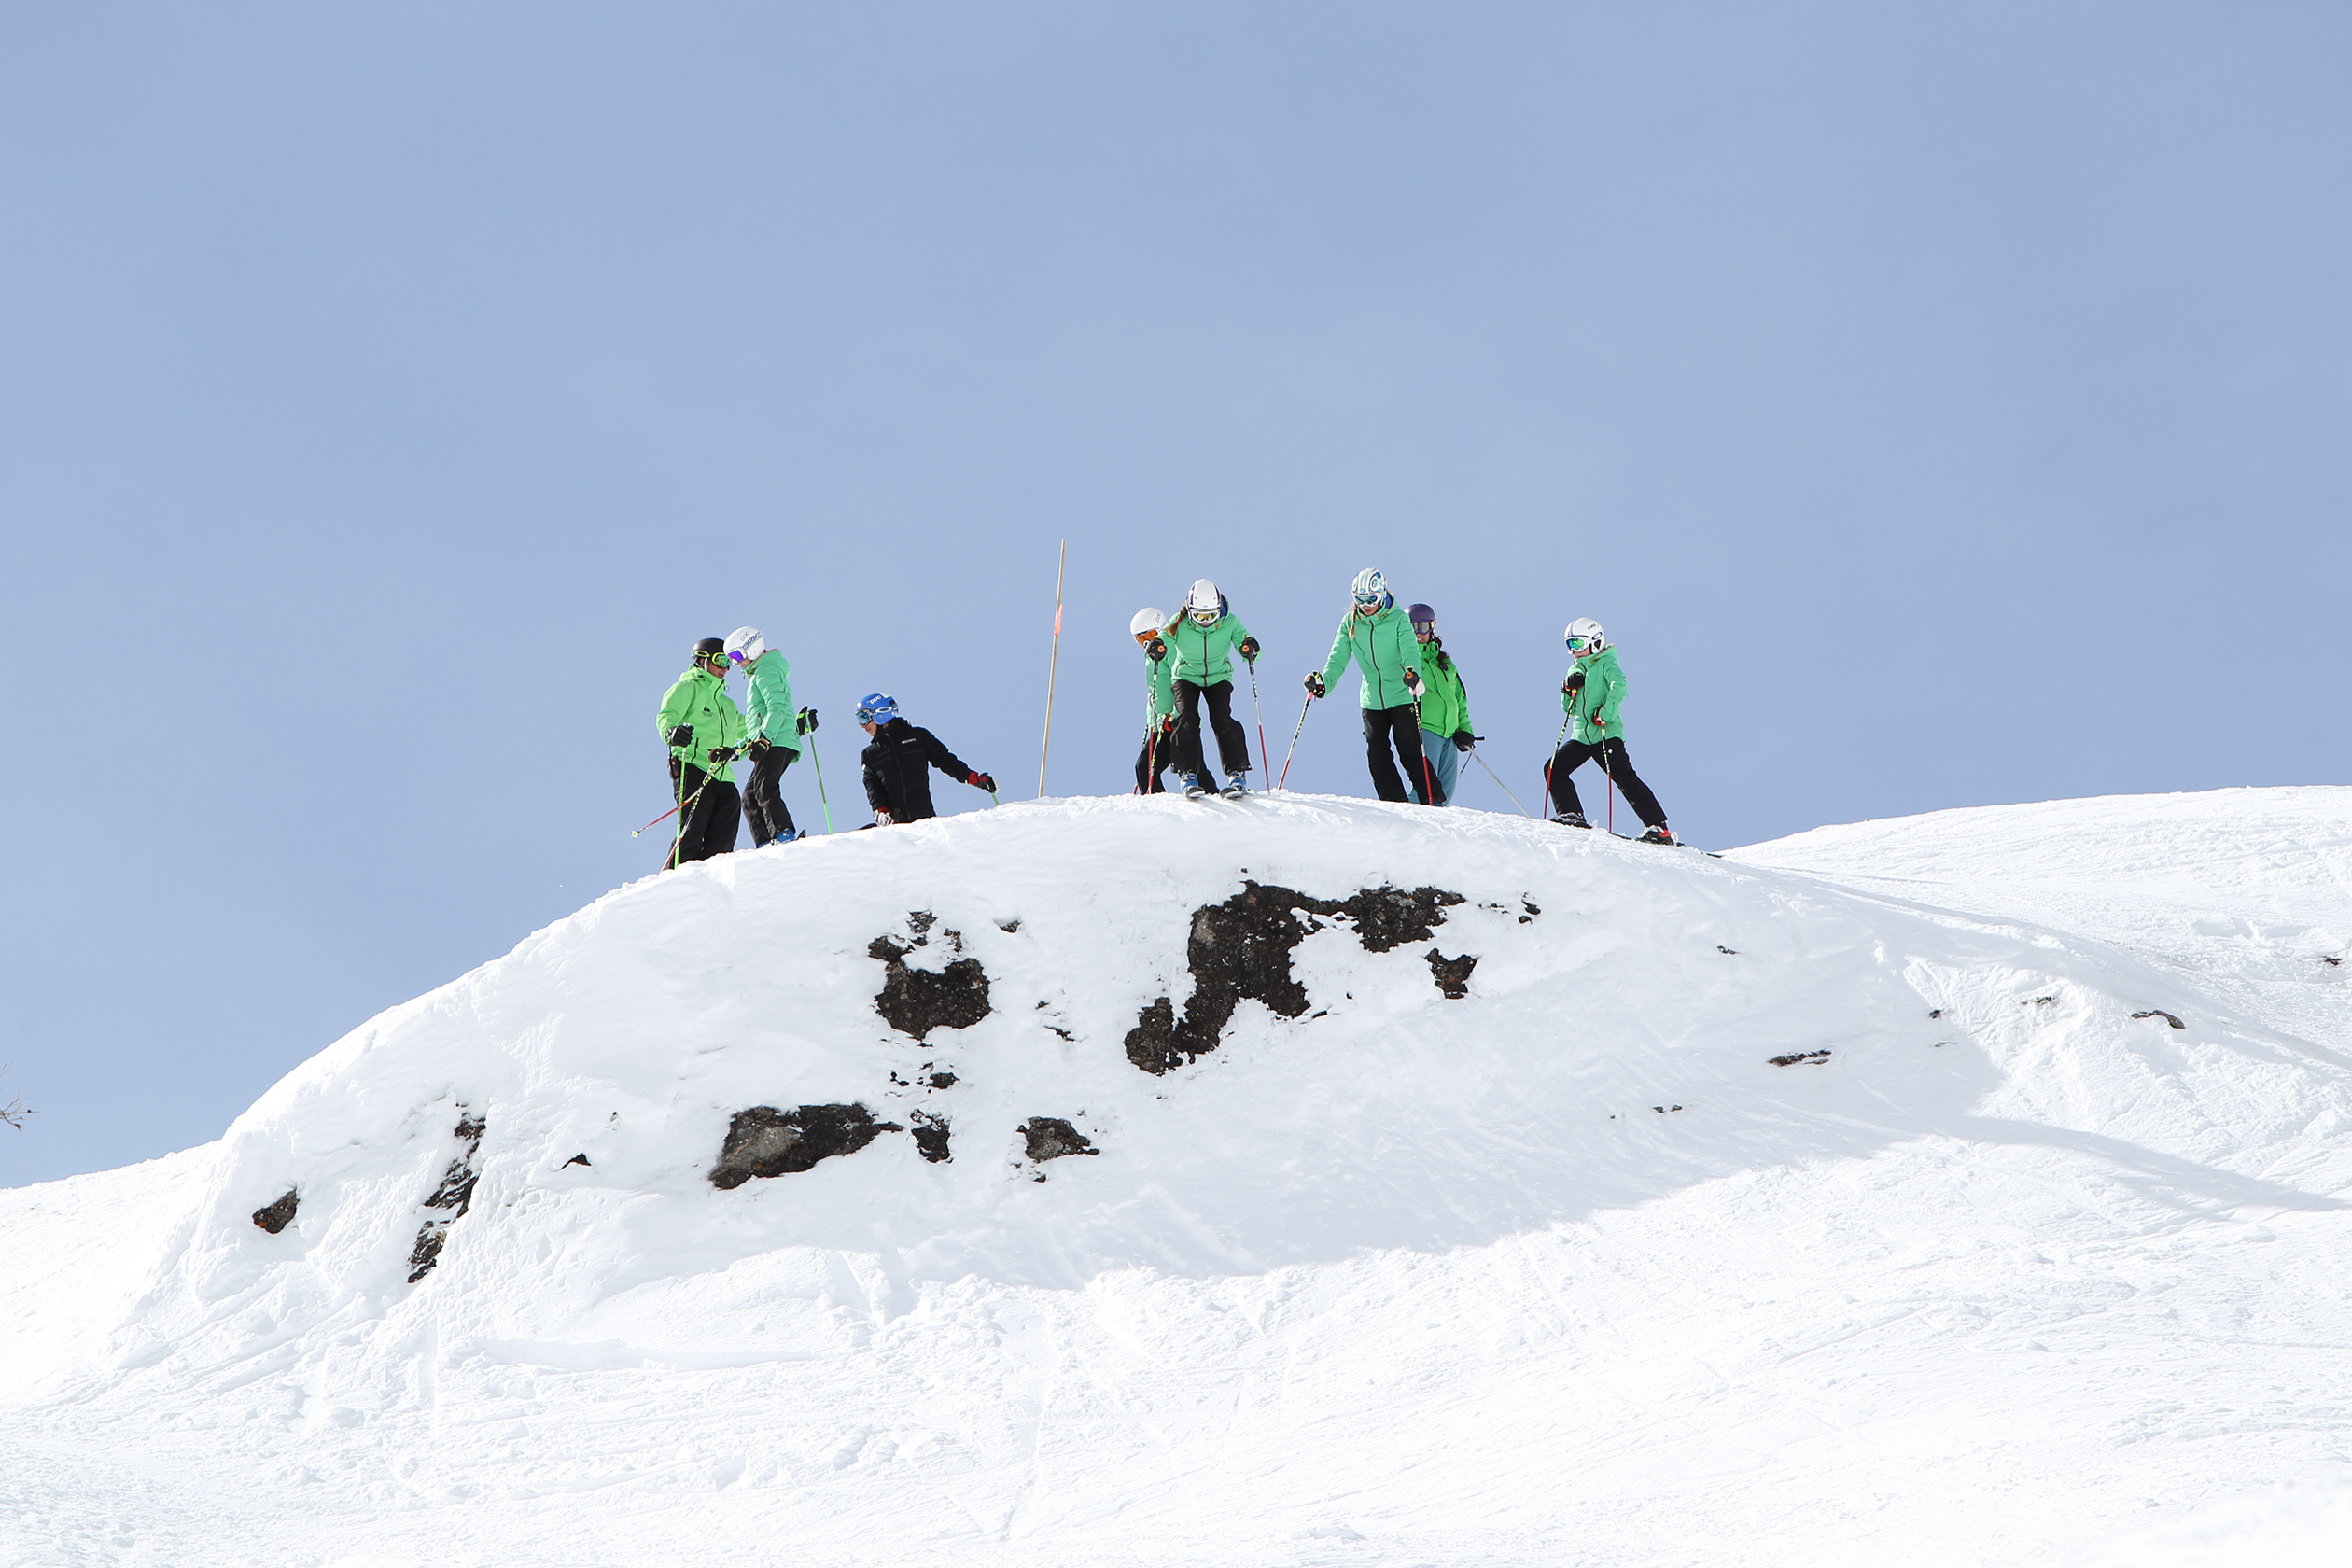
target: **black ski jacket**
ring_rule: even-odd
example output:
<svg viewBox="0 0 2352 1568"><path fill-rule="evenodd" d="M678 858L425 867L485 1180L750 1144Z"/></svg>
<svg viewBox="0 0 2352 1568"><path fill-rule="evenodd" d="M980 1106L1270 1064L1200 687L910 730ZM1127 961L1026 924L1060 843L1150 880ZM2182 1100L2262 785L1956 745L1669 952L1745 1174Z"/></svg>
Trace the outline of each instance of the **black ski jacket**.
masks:
<svg viewBox="0 0 2352 1568"><path fill-rule="evenodd" d="M966 781L973 771L946 749L931 733L897 717L878 727L861 755L865 791L873 809L889 812L895 822L903 823L930 819L936 815L930 791L927 763L960 783Z"/></svg>

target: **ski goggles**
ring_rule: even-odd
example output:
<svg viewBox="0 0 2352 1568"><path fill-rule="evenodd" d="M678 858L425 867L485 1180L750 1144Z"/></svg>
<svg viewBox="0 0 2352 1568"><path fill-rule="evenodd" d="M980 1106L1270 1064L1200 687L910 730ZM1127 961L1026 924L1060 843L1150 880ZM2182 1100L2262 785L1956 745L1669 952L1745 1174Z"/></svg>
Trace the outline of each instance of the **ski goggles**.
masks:
<svg viewBox="0 0 2352 1568"><path fill-rule="evenodd" d="M1598 643L1594 639L1580 636L1570 636L1565 640L1570 651L1579 653L1589 651L1597 647Z"/></svg>
<svg viewBox="0 0 2352 1568"><path fill-rule="evenodd" d="M871 708L861 707L856 710L856 721L861 724L871 722L883 722L898 715L894 705Z"/></svg>
<svg viewBox="0 0 2352 1568"><path fill-rule="evenodd" d="M1222 611L1215 609L1193 609L1188 612L1192 620L1197 624L1203 626L1212 625L1222 615Z"/></svg>
<svg viewBox="0 0 2352 1568"><path fill-rule="evenodd" d="M728 651L726 657L730 665L746 665L749 662L745 652L740 650Z"/></svg>
<svg viewBox="0 0 2352 1568"><path fill-rule="evenodd" d="M1354 595L1354 603L1359 609L1377 609L1382 605L1385 595L1381 594L1359 594Z"/></svg>

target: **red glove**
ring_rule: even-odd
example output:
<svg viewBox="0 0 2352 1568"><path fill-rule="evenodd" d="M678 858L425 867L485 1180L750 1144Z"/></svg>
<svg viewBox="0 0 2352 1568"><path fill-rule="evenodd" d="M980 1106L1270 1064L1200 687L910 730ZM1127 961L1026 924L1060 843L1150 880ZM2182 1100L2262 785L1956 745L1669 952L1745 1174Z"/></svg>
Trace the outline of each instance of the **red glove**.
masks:
<svg viewBox="0 0 2352 1568"><path fill-rule="evenodd" d="M983 773L972 772L965 780L968 784L991 793L996 793L996 785L991 776Z"/></svg>

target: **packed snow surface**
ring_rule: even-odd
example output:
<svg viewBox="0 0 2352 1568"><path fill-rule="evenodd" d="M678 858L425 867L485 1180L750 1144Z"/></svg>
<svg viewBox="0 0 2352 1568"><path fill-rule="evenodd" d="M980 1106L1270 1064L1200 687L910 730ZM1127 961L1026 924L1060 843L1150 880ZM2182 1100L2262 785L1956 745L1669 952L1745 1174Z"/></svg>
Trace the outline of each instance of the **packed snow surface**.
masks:
<svg viewBox="0 0 2352 1568"><path fill-rule="evenodd" d="M741 1561L1060 1565L2338 1563L2352 1525L2352 789L2303 788L2004 806L1820 831L1717 858L1494 815L1306 796L1053 801L737 855L625 887L454 984L374 1019L289 1074L213 1144L127 1169L0 1193L9 1267L0 1284L0 1563L593 1568Z"/></svg>

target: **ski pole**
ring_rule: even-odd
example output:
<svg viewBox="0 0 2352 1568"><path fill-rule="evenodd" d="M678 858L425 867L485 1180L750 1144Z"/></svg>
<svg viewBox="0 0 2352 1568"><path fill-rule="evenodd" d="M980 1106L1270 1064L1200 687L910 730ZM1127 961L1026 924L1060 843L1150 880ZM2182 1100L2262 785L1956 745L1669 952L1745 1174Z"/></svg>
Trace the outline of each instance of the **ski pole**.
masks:
<svg viewBox="0 0 2352 1568"><path fill-rule="evenodd" d="M813 723L809 728L802 732L806 737L813 765L819 786L820 799L830 836L835 832L830 814L829 799L826 794L821 767L821 759L817 752ZM804 708L800 711L805 716L809 714L811 710Z"/></svg>
<svg viewBox="0 0 2352 1568"><path fill-rule="evenodd" d="M1564 743L1571 720L1570 716L1564 715L1561 729L1556 738L1554 751L1549 755L1544 774L1545 798L1547 807L1557 808L1557 802L1551 788L1553 772L1557 764L1560 749Z"/></svg>
<svg viewBox="0 0 2352 1568"><path fill-rule="evenodd" d="M1424 772L1424 783L1423 805L1434 805L1440 804L1435 800L1434 771L1426 749L1426 743L1419 743ZM1417 742L1422 732L1421 724L1421 701L1417 695L1412 702L1414 726Z"/></svg>
<svg viewBox="0 0 2352 1568"><path fill-rule="evenodd" d="M1063 623L1063 590L1066 574L1067 539L1061 541L1057 572L1051 657L1049 664L1049 687L1041 752L1041 762L1038 784L1038 798L1043 799L1047 763L1050 751L1050 739L1058 657L1058 642Z"/></svg>
<svg viewBox="0 0 2352 1568"><path fill-rule="evenodd" d="M1264 735L1262 703L1255 676L1255 657L1245 658L1251 677L1261 755L1261 769L1270 768L1270 755Z"/></svg>
<svg viewBox="0 0 2352 1568"><path fill-rule="evenodd" d="M1608 750L1605 721L1602 721L1601 759L1604 769L1604 791L1606 795L1606 819L1607 831L1614 835L1614 810L1615 791L1610 754Z"/></svg>
<svg viewBox="0 0 2352 1568"><path fill-rule="evenodd" d="M634 838L640 835L668 818L680 808L677 804L655 819L637 830L633 830L629 835Z"/></svg>
<svg viewBox="0 0 2352 1568"><path fill-rule="evenodd" d="M1504 782L1500 775L1486 763L1484 758L1474 751L1470 753L1490 775L1507 796L1512 799L1515 807L1520 810L1523 816L1531 815Z"/></svg>
<svg viewBox="0 0 2352 1568"><path fill-rule="evenodd" d="M1276 787L1279 791L1286 786L1287 772L1295 749L1309 708L1314 699L1310 693L1304 703L1289 749L1286 752L1285 763Z"/></svg>

